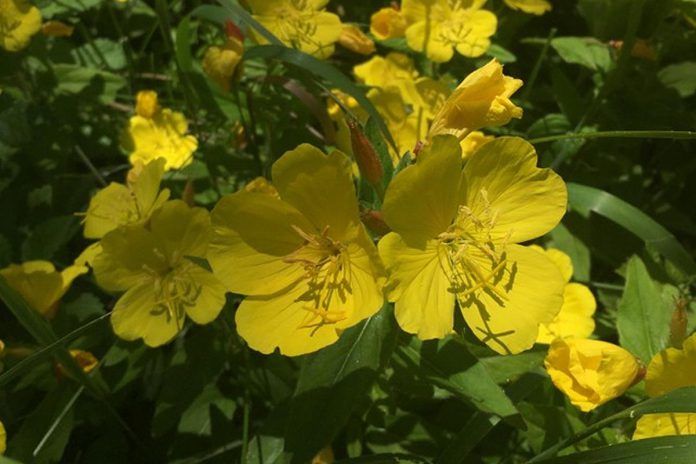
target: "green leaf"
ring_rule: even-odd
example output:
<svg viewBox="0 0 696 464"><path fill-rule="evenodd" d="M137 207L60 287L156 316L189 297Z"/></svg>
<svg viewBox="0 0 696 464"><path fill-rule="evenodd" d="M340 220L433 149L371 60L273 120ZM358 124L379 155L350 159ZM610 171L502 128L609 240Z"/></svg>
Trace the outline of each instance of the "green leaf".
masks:
<svg viewBox="0 0 696 464"><path fill-rule="evenodd" d="M413 336L409 345L403 347L399 352L401 358L423 378L444 389L449 391L458 397L470 403L479 410L490 413L519 422L519 412L500 386L496 384L483 363L471 354L463 344L451 339L439 341L420 342Z"/></svg>
<svg viewBox="0 0 696 464"><path fill-rule="evenodd" d="M605 191L584 185L567 183L570 207L587 217L591 211L602 216L621 226L643 240L653 249L669 260L688 276L696 275L696 264L690 254L676 239L672 234L649 216L632 205Z"/></svg>
<svg viewBox="0 0 696 464"><path fill-rule="evenodd" d="M617 323L620 345L639 357L647 364L654 355L666 347L670 332L670 322L673 310L672 302L663 297L663 292L660 285L652 279L640 257L634 256L628 262L626 269L626 282L624 292L618 306Z"/></svg>
<svg viewBox="0 0 696 464"><path fill-rule="evenodd" d="M617 463L644 464L666 463L671 464L693 464L696 453L696 435L687 435L683 436L673 436L653 438L618 444L555 458L542 460L537 462L547 464L588 464Z"/></svg>
<svg viewBox="0 0 696 464"><path fill-rule="evenodd" d="M98 68L105 65L112 70L121 70L125 68L127 63L125 53L122 45L114 41L103 38L96 38L88 43L72 50L71 53L76 62L84 66L94 67Z"/></svg>
<svg viewBox="0 0 696 464"><path fill-rule="evenodd" d="M688 97L696 93L696 62L689 61L667 66L658 72L658 79L667 87L676 90L682 98Z"/></svg>
<svg viewBox="0 0 696 464"><path fill-rule="evenodd" d="M486 50L486 55L496 59L503 64L508 63L513 63L517 61L517 57L513 53L501 46L497 44L491 44L487 51Z"/></svg>
<svg viewBox="0 0 696 464"><path fill-rule="evenodd" d="M285 428L285 451L292 454L291 462L305 463L311 460L322 448L330 443L345 424L353 412L359 399L366 394L377 376L378 372L392 350L396 332L390 307L386 305L381 311L370 318L344 332L336 343L306 357L304 361L294 396L291 401L290 412Z"/></svg>
<svg viewBox="0 0 696 464"><path fill-rule="evenodd" d="M608 45L592 37L559 37L551 40L551 45L565 62L581 65L595 71L601 71L606 72L612 66L612 60Z"/></svg>
<svg viewBox="0 0 696 464"><path fill-rule="evenodd" d="M589 249L585 243L564 224L560 222L550 233L552 240L551 246L560 250L569 256L573 265L573 279L582 282L589 282L590 278L591 264L591 258Z"/></svg>
<svg viewBox="0 0 696 464"><path fill-rule="evenodd" d="M231 420L236 408L236 404L234 400L226 397L222 394L215 384L207 384L202 391L184 411L181 416L178 426L178 432L183 433L189 433L197 435L210 435L212 431L211 427L213 410L214 408L223 416L229 420Z"/></svg>
<svg viewBox="0 0 696 464"><path fill-rule="evenodd" d="M80 228L79 220L74 216L60 216L49 219L35 227L31 234L22 244L22 257L24 261L37 259L50 260L73 238Z"/></svg>
<svg viewBox="0 0 696 464"><path fill-rule="evenodd" d="M121 76L108 72L92 68L69 64L55 64L52 68L58 84L55 90L60 94L78 94L92 84L98 85L100 92L99 101L103 103L108 103L113 101L118 91L122 88L126 86L126 80Z"/></svg>

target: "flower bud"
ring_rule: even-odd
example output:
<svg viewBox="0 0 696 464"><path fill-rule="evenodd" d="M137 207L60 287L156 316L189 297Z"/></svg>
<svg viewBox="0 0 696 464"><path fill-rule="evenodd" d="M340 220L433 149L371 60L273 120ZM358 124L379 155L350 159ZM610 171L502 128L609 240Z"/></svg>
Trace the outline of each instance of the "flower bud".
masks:
<svg viewBox="0 0 696 464"><path fill-rule="evenodd" d="M636 359L631 353L620 347L603 341L588 339L557 339L551 344L544 363L547 370L555 386L565 394L573 405L585 412L589 411L621 395L633 384L640 370L640 365Z"/></svg>
<svg viewBox="0 0 696 464"><path fill-rule="evenodd" d="M448 98L434 117L427 139L439 134L451 134L456 136L461 140L469 133L483 127L500 126L506 124L513 118L521 118L524 111L510 100L510 96L523 85L522 81L504 75L502 66L494 58L489 63L468 75Z"/></svg>
<svg viewBox="0 0 696 464"><path fill-rule="evenodd" d="M220 46L212 46L207 49L203 59L202 66L203 70L209 78L217 83L226 91L230 90L231 81L242 58L244 51L243 41L238 38L233 32L228 38L224 45Z"/></svg>
<svg viewBox="0 0 696 464"><path fill-rule="evenodd" d="M404 36L407 25L406 19L400 11L392 7L386 7L377 11L371 16L370 27L370 32L379 40L385 40Z"/></svg>
<svg viewBox="0 0 696 464"><path fill-rule="evenodd" d="M673 348L681 349L687 334L688 316L686 309L688 303L686 299L682 298L678 298L675 302L676 307L672 315L670 323L670 343Z"/></svg>
<svg viewBox="0 0 696 464"><path fill-rule="evenodd" d="M50 20L43 23L41 28L44 35L51 37L69 37L73 34L74 28L73 26L64 23L60 21Z"/></svg>
<svg viewBox="0 0 696 464"><path fill-rule="evenodd" d="M340 45L347 49L356 53L367 55L375 52L375 45L373 41L356 26L345 24L342 28L338 41Z"/></svg>
<svg viewBox="0 0 696 464"><path fill-rule="evenodd" d="M349 117L347 122L350 130L351 138L351 144L354 156L361 174L373 186L381 185L382 178L384 173L382 164L373 146L364 133L358 122Z"/></svg>
<svg viewBox="0 0 696 464"><path fill-rule="evenodd" d="M138 115L144 118L151 119L159 109L158 102L158 97L157 92L150 90L139 91L136 97L136 106L135 110Z"/></svg>

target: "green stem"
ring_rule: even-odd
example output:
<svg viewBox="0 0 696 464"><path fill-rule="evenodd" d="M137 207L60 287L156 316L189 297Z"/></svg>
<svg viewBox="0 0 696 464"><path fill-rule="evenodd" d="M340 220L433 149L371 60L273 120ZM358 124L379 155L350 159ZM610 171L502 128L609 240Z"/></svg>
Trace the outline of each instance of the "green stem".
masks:
<svg viewBox="0 0 696 464"><path fill-rule="evenodd" d="M616 131L605 131L581 133L571 133L541 137L529 140L530 143L535 144L552 142L557 140L580 139L609 138L627 138L650 139L696 139L696 131L681 131L659 130L631 131L632 130L620 130Z"/></svg>

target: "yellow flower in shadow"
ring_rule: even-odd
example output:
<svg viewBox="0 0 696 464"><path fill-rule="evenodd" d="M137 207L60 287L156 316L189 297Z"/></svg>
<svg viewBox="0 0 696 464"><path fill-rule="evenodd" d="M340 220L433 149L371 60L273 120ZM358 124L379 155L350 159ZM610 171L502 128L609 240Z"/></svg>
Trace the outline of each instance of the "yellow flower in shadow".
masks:
<svg viewBox="0 0 696 464"><path fill-rule="evenodd" d="M40 10L29 2L25 0L0 0L0 47L11 52L16 52L21 50L28 45L33 35L40 31L42 19Z"/></svg>

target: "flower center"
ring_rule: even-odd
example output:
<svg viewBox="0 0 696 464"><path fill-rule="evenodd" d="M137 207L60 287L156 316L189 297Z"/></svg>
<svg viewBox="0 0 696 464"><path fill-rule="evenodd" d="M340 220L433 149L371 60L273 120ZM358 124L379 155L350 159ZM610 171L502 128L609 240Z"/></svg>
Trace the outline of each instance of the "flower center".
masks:
<svg viewBox="0 0 696 464"><path fill-rule="evenodd" d="M169 323L172 319L176 322L179 332L181 329L180 322L183 320L187 309L195 306L196 302L202 291L202 286L194 281L190 275L190 271L195 264L183 258L180 263L175 266L171 265L163 271L158 271L150 270L153 279L155 299L155 306L150 313L157 316L164 315Z"/></svg>
<svg viewBox="0 0 696 464"><path fill-rule="evenodd" d="M314 10L307 0L291 0L274 10L275 15L278 20L276 23L279 29L281 38L288 42L295 48L302 48L303 43L314 46L319 50L324 46L314 38L318 30L318 26L315 20L318 12Z"/></svg>
<svg viewBox="0 0 696 464"><path fill-rule="evenodd" d="M306 318L298 328L314 328L314 332L323 325L336 323L347 318L346 313L336 307L346 302L348 294L352 293L350 282L350 260L346 246L328 236L328 226L319 234L309 234L296 226L292 226L297 233L304 239L305 243L283 260L301 265L305 272L304 279L308 288L296 301L306 302L304 308L308 313Z"/></svg>

